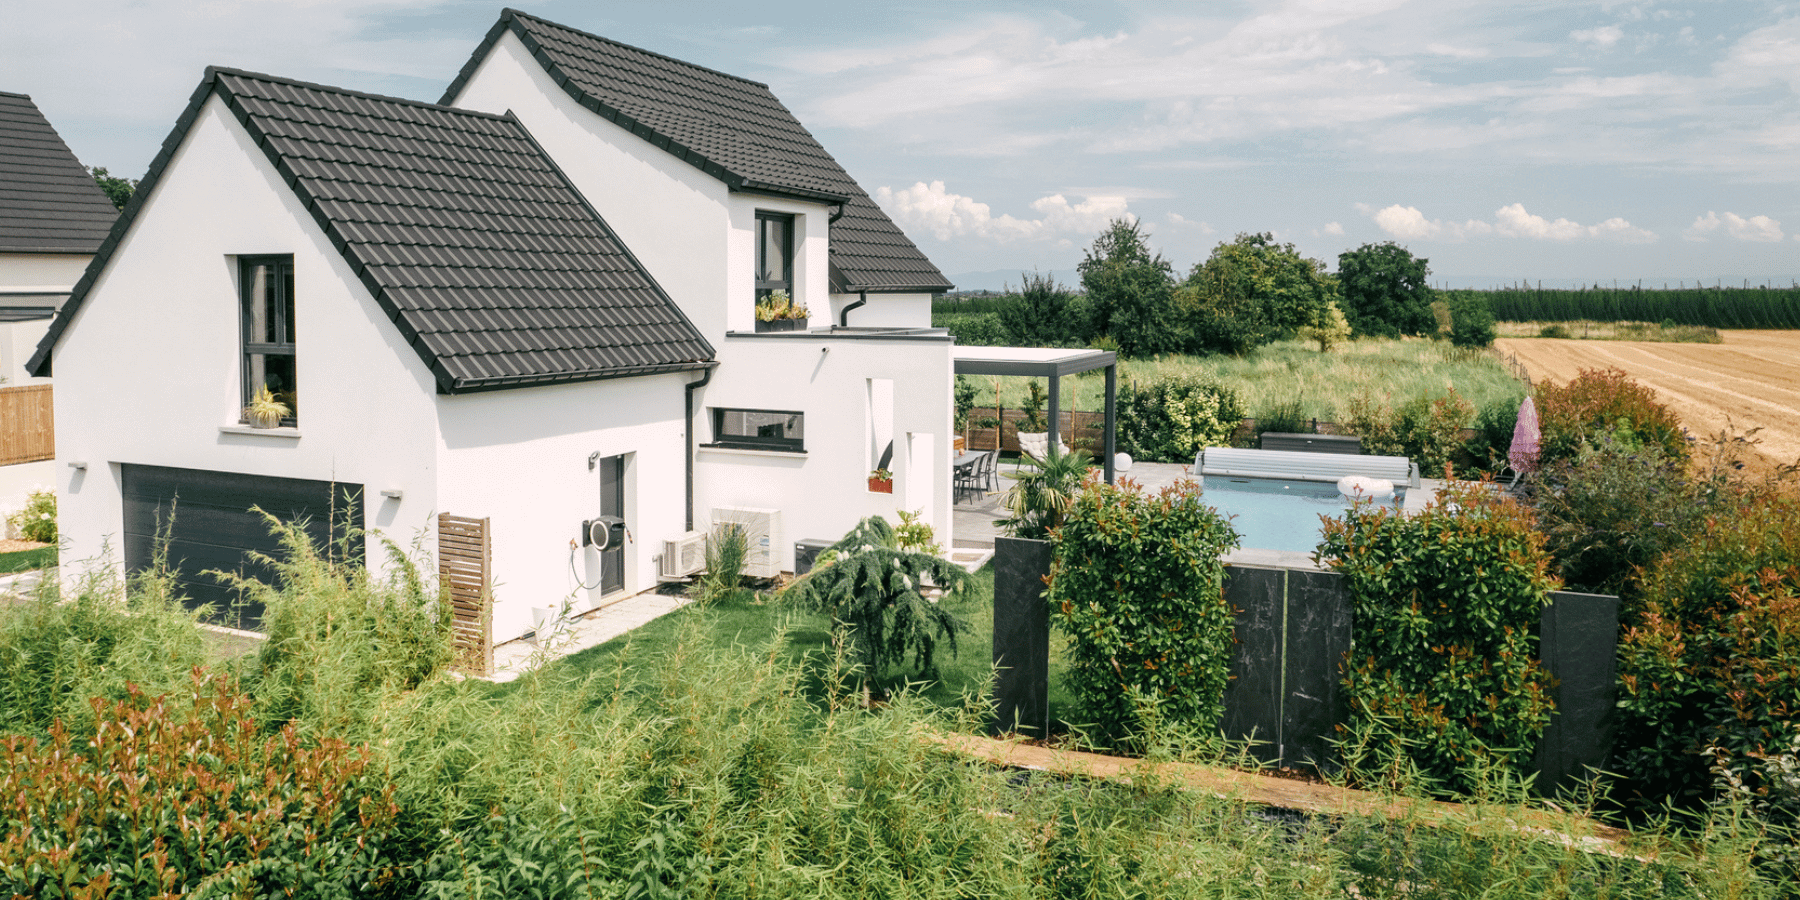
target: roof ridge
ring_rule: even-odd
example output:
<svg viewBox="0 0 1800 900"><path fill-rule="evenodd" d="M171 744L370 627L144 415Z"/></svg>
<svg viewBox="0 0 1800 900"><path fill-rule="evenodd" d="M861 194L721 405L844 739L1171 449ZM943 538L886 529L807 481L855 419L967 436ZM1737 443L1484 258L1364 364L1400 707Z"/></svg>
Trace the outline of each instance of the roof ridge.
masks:
<svg viewBox="0 0 1800 900"><path fill-rule="evenodd" d="M1 90L0 91L0 96L8 96L30 100L30 95L23 93L19 93Z"/></svg>
<svg viewBox="0 0 1800 900"><path fill-rule="evenodd" d="M523 18L567 32L614 46L743 83L770 90L767 84L664 54L571 27L510 7L502 10L502 21L511 18Z"/></svg>
<svg viewBox="0 0 1800 900"><path fill-rule="evenodd" d="M378 94L314 82L223 66L207 66L207 81L216 81L215 75L229 75L365 99L464 115L498 121L508 121L505 115L394 96Z"/></svg>

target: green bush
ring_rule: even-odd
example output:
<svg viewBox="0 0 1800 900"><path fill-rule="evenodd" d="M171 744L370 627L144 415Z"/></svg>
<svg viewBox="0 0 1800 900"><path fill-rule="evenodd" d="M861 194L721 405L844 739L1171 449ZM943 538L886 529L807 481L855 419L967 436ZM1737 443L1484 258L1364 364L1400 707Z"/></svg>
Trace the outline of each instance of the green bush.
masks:
<svg viewBox="0 0 1800 900"><path fill-rule="evenodd" d="M1575 457L1583 443L1596 438L1601 431L1612 432L1615 440L1656 444L1665 458L1673 464L1685 466L1690 456L1688 439L1674 413L1656 399L1654 391L1633 381L1622 370L1611 368L1603 370L1585 369L1566 384L1546 382L1538 386L1537 399L1541 433L1540 464Z"/></svg>
<svg viewBox="0 0 1800 900"><path fill-rule="evenodd" d="M1118 399L1117 448L1142 461L1185 462L1191 460L1198 447L1226 445L1243 418L1243 406L1234 391L1207 378L1192 376L1174 376L1140 386L1128 382L1120 387Z"/></svg>
<svg viewBox="0 0 1800 900"><path fill-rule="evenodd" d="M1011 346L1015 342L997 313L962 313L958 314L938 314L933 317L934 325L948 329L958 344L968 346Z"/></svg>
<svg viewBox="0 0 1800 900"><path fill-rule="evenodd" d="M56 498L53 491L46 489L32 491L28 496L26 506L8 516L8 522L17 529L24 540L52 544L58 542L58 531L56 517Z"/></svg>
<svg viewBox="0 0 1800 900"><path fill-rule="evenodd" d="M1470 293L1454 295L1449 302L1449 310L1452 322L1450 333L1451 341L1454 346L1468 348L1484 348L1492 345L1496 337L1494 316L1485 296Z"/></svg>
<svg viewBox="0 0 1800 900"><path fill-rule="evenodd" d="M1022 285L1015 301L1000 308L997 314L999 323L1012 344L1020 346L1042 346L1053 347L1085 344L1088 339L1085 304L1079 308L1073 307L1074 293L1056 282L1053 276L1028 273L1023 276Z"/></svg>
<svg viewBox="0 0 1800 900"><path fill-rule="evenodd" d="M1644 571L1640 612L1620 644L1620 716L1612 769L1623 776L1627 802L1647 811L1667 799L1691 808L1716 796L1703 751L1715 746L1735 761L1786 748L1798 733L1793 716L1800 707L1800 499L1765 494L1722 508L1707 517Z"/></svg>
<svg viewBox="0 0 1800 900"><path fill-rule="evenodd" d="M1574 336L1567 327L1561 324L1551 324L1540 327L1538 336L1542 338L1561 339L1570 339Z"/></svg>
<svg viewBox="0 0 1800 900"><path fill-rule="evenodd" d="M902 538L881 516L871 516L862 521L818 558L813 569L787 586L781 596L801 608L830 615L836 644L849 648L867 679L879 678L886 666L902 663L910 652L918 671L931 672L938 643L943 641L954 655L962 625L939 601L939 596L925 596L933 584L945 597L959 594L968 584L968 573L959 566L937 556L902 545ZM914 528L907 540L919 536Z"/></svg>
<svg viewBox="0 0 1800 900"><path fill-rule="evenodd" d="M1233 611L1223 598L1221 554L1239 544L1228 520L1202 502L1197 484L1186 480L1150 496L1132 485L1091 484L1079 495L1059 534L1047 598L1056 624L1069 638L1067 683L1082 716L1106 739L1128 742L1142 731L1145 704L1154 704L1158 718L1198 729L1212 729L1220 719L1233 643Z"/></svg>
<svg viewBox="0 0 1800 900"><path fill-rule="evenodd" d="M124 590L104 566L101 573L78 582L66 603L53 584L44 584L33 598L7 606L0 618L0 733L44 735L58 718L79 734L91 731L93 715L90 698L123 699L130 684L158 694L181 690L188 682L191 669L207 660L207 647L193 613L168 596L166 579L142 578L134 585L129 602L123 599Z"/></svg>
<svg viewBox="0 0 1800 900"><path fill-rule="evenodd" d="M1452 388L1448 394L1436 397L1414 397L1396 410L1366 394L1359 394L1348 402L1342 424L1352 433L1362 437L1363 452L1374 455L1397 455L1409 457L1417 464L1423 477L1443 477L1446 464L1452 464L1464 447L1462 432L1474 419L1474 408Z"/></svg>
<svg viewBox="0 0 1800 900"><path fill-rule="evenodd" d="M1592 444L1584 444L1573 458L1557 459L1541 470L1532 484L1533 502L1561 579L1573 589L1621 596L1626 601L1622 611L1626 622L1636 622L1637 570L1689 539L1721 496L1719 480L1691 480L1680 466L1666 459L1657 445L1632 446L1603 431Z"/></svg>
<svg viewBox="0 0 1800 900"><path fill-rule="evenodd" d="M1533 750L1550 716L1548 679L1535 660L1539 623L1552 583L1541 538L1526 507L1475 485L1452 485L1428 509L1411 517L1385 507L1358 506L1340 520L1326 520L1320 555L1345 576L1353 611L1354 643L1344 680L1350 708L1346 746L1391 746L1439 790L1470 791L1487 767L1528 773ZM1363 760L1345 760L1355 770Z"/></svg>
<svg viewBox="0 0 1800 900"><path fill-rule="evenodd" d="M1259 439L1263 433L1272 432L1279 434L1309 433L1313 430L1311 421L1305 414L1305 405L1300 398L1296 397L1285 401L1277 402L1258 412L1255 418L1256 429Z"/></svg>
<svg viewBox="0 0 1800 900"><path fill-rule="evenodd" d="M369 764L368 751L331 738L304 742L290 723L266 738L260 735L248 700L222 679L195 672L186 695L151 698L136 690L117 704L94 700L95 727L91 738L56 724L46 742L13 736L0 743L0 810L10 826L0 842L0 890L15 896L46 898L96 896L280 896L291 890L302 896L339 897L379 894L396 875L391 845L398 809L385 776Z"/></svg>
<svg viewBox="0 0 1800 900"><path fill-rule="evenodd" d="M1477 412L1473 427L1479 433L1467 443L1466 451L1479 465L1492 472L1501 472L1510 465L1509 455L1522 398L1504 398L1486 404Z"/></svg>

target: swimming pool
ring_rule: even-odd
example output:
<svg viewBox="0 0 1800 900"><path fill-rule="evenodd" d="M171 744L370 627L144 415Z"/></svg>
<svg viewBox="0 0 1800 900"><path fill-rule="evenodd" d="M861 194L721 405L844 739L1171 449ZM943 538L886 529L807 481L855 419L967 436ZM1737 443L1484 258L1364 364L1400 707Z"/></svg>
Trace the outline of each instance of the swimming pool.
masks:
<svg viewBox="0 0 1800 900"><path fill-rule="evenodd" d="M1232 517L1232 525L1239 535L1241 548L1312 553L1321 538L1321 515L1339 518L1351 503L1339 494L1335 483L1271 479L1245 479L1211 475L1204 479L1202 493L1204 503ZM1401 487L1392 497L1378 502L1393 508L1402 508L1405 490Z"/></svg>

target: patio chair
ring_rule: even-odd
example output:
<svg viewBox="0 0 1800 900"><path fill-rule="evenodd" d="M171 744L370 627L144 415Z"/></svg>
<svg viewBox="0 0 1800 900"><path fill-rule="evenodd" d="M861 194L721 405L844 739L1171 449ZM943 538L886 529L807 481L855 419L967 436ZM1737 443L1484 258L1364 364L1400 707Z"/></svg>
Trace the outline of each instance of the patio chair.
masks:
<svg viewBox="0 0 1800 900"><path fill-rule="evenodd" d="M986 452L976 464L977 476L979 488L983 490L997 490L997 460L1000 450L994 449Z"/></svg>

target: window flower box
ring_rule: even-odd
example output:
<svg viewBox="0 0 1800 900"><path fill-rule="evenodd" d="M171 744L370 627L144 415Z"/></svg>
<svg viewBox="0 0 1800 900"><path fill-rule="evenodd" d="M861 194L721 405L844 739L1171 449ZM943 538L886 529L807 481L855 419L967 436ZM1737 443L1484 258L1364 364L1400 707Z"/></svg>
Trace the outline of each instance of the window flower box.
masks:
<svg viewBox="0 0 1800 900"><path fill-rule="evenodd" d="M877 470L868 476L868 492L893 494L893 480L891 472L887 470Z"/></svg>
<svg viewBox="0 0 1800 900"><path fill-rule="evenodd" d="M806 319L778 319L766 321L758 319L755 324L755 333L774 332L788 332L805 330L808 323Z"/></svg>

